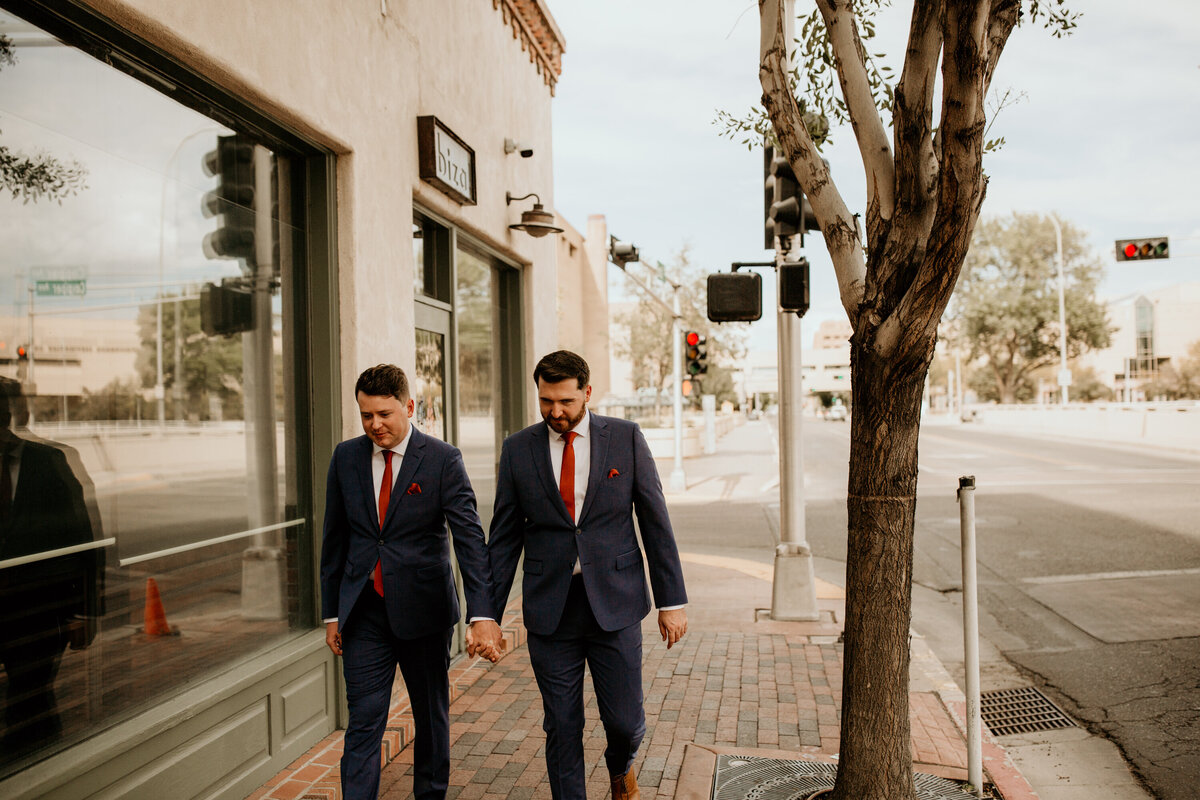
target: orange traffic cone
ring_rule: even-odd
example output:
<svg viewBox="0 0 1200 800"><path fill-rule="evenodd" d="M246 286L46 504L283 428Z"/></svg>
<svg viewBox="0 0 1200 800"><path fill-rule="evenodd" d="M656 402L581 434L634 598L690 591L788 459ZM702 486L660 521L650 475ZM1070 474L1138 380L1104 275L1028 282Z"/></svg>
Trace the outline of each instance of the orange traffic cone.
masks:
<svg viewBox="0 0 1200 800"><path fill-rule="evenodd" d="M144 633L151 636L178 635L179 630L168 625L156 581L152 578L147 578L144 614Z"/></svg>

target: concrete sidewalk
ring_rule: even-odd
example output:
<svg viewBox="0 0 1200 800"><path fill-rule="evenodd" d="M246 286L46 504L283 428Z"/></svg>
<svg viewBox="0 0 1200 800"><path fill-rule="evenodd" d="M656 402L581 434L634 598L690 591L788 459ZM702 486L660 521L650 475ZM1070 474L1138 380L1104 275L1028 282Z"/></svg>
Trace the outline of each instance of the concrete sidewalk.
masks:
<svg viewBox="0 0 1200 800"><path fill-rule="evenodd" d="M667 497L681 548L689 594L689 635L669 652L659 638L654 613L644 622L644 682L648 730L635 766L645 798L711 798L717 757L727 754L836 764L840 718L843 599L841 588L823 580L816 586L823 619L814 623L766 621L758 610L770 607L772 570L768 560L734 557L707 545L736 530L766 544L774 540L771 504L779 495L752 467L729 477L730 464L771 459L771 451L750 440L762 432L746 430L747 435L723 438L718 456L688 460L688 492ZM452 667L451 741L452 751L451 798L550 798L545 778L541 703L526 649L518 604L505 614L504 627L512 647L499 664L462 660ZM921 638L914 635L910 693L914 771L955 780L966 780L965 703L962 694ZM257 799L339 798L337 762L340 757L341 735L336 732L250 797ZM411 797L411 724L402 682L398 680L382 756L385 763L380 797L391 800ZM1036 797L1029 784L984 730L985 781L1005 800ZM585 746L590 771L589 796L608 797L608 777L603 762L604 735L589 684ZM659 464L664 477L672 465Z"/></svg>

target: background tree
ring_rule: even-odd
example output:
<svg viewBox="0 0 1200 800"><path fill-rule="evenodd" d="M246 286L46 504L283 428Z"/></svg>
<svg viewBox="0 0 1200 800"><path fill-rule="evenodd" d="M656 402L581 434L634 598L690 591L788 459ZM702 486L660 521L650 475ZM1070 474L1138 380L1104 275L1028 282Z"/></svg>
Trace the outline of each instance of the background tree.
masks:
<svg viewBox="0 0 1200 800"><path fill-rule="evenodd" d="M167 295L163 308L163 377L169 416L176 416L182 410L182 416L208 420L211 415L209 398L216 396L221 406L221 416L225 419L241 419L245 415L242 400L243 354L242 336L238 335L209 337L201 331L200 304L198 299L182 301L180 310L182 345L182 375L177 375L174 354L176 332L174 304ZM138 322L142 346L135 361L142 388L152 388L156 383L157 337L156 308L152 303L140 307ZM184 390L184 408L172 409L177 381L182 381Z"/></svg>
<svg viewBox="0 0 1200 800"><path fill-rule="evenodd" d="M908 699L913 541L920 405L939 322L954 290L983 201L987 183L982 167L987 127L985 100L1003 48L1019 20L1040 20L1058 34L1070 29L1075 21L1059 0L914 0L901 77L893 86L867 45L881 0L816 0L816 10L803 21L798 43L804 70L790 70L787 0L759 0L761 27L759 70L763 100L779 152L787 158L810 201L836 272L842 303L852 325L851 352L853 398L848 493L848 543L844 664L840 752L834 800L910 800L914 795ZM868 195L862 227L843 199L817 149L822 131L811 123L813 113L852 127L863 161ZM879 111L890 113L892 137L889 133ZM833 94L834 76L841 96Z"/></svg>
<svg viewBox="0 0 1200 800"><path fill-rule="evenodd" d="M1055 232L1052 222L1041 214L1015 213L1009 217L981 222L977 227L960 276L951 312L972 359L983 358L983 366L993 383L995 390L981 393L1008 404L1032 395L1031 375L1038 369L1059 363L1059 322ZM1096 289L1103 272L1103 266L1086 245L1084 232L1065 221L1060 223L1062 232L1068 360L1076 358L1085 351L1109 346L1112 329L1109 325L1105 306L1096 299Z"/></svg>
<svg viewBox="0 0 1200 800"><path fill-rule="evenodd" d="M668 275L680 284L680 309L683 331L696 331L705 339L710 373L702 382L704 393L716 393L724 386L724 397L718 396L718 403L732 394L732 378L724 384L716 367L733 365L745 353L746 324L727 323L718 326L707 319L706 280L707 272L691 264L686 245L676 256L671 266L643 267L637 277L670 306L672 299L672 288L666 280ZM615 338L612 345L615 354L631 361L633 382L636 388L651 388L656 390L655 416L661 412L660 397L670 388L672 375L672 315L638 288L630 287L638 301L631 310L615 315L615 322L627 332L626 336ZM700 392L688 400L698 403Z"/></svg>
<svg viewBox="0 0 1200 800"><path fill-rule="evenodd" d="M1200 339L1189 344L1186 356L1173 360L1162 367L1158 377L1141 387L1147 399L1163 399L1172 400L1200 398Z"/></svg>
<svg viewBox="0 0 1200 800"><path fill-rule="evenodd" d="M46 197L62 203L62 199L86 188L87 170L76 160L65 162L42 152L31 156L12 151L8 146L0 145L0 189L9 191L15 199L20 199L26 203ZM8 36L0 34L0 68L15 65L17 61L14 44Z"/></svg>

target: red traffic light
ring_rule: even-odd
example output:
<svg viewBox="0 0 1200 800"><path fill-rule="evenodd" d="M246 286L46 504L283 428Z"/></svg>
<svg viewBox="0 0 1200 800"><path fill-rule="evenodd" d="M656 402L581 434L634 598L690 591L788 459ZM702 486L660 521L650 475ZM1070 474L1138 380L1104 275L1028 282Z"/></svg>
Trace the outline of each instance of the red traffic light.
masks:
<svg viewBox="0 0 1200 800"><path fill-rule="evenodd" d="M17 351L17 355L19 359L24 359L28 357L28 352L26 346L18 346Z"/></svg>
<svg viewBox="0 0 1200 800"><path fill-rule="evenodd" d="M1167 237L1153 237L1144 239L1116 240L1116 261L1163 259L1169 258L1169 241Z"/></svg>
<svg viewBox="0 0 1200 800"><path fill-rule="evenodd" d="M685 342L690 347L694 347L700 343L700 335L694 331L688 331L685 335Z"/></svg>

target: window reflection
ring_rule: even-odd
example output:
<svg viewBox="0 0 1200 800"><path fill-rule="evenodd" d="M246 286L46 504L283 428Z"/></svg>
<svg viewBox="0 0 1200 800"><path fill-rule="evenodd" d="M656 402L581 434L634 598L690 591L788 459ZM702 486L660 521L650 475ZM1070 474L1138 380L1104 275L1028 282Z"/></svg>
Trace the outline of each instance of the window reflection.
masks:
<svg viewBox="0 0 1200 800"><path fill-rule="evenodd" d="M445 336L437 333L416 329L416 365L413 387L415 406L413 421L418 430L442 440L446 439L444 410L445 386Z"/></svg>
<svg viewBox="0 0 1200 800"><path fill-rule="evenodd" d="M245 172L204 168L235 133L0 10L0 33L12 42L12 60L0 60L0 148L13 157L49 159L80 176L65 192L34 182L0 186L0 391L10 419L0 432L5 467L0 464L0 592L5 636L0 687L5 743L0 752L1 776L159 701L167 694L312 624L296 575L308 561L308 533L286 510L296 507L293 430L292 381L290 298L303 233L293 220L297 189L290 160L240 136ZM205 236L234 229L224 247L211 236L206 256ZM179 635L150 635L158 618ZM210 193L246 181L251 191Z"/></svg>
<svg viewBox="0 0 1200 800"><path fill-rule="evenodd" d="M489 260L472 250L460 248L457 255L456 303L455 307L458 337L459 423L459 446L478 501L478 507L485 526L489 523L495 492L495 476L497 457L497 416L499 412L497 322L498 307L495 301L496 267Z"/></svg>

